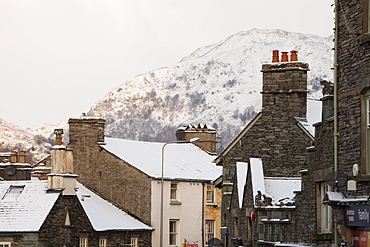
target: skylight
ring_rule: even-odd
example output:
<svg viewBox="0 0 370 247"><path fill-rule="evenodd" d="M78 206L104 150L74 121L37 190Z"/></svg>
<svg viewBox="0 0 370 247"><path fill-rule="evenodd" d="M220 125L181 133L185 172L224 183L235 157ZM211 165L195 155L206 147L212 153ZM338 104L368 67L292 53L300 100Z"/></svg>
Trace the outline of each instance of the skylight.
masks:
<svg viewBox="0 0 370 247"><path fill-rule="evenodd" d="M15 198L19 196L22 192L24 189L25 185L10 185L6 192L5 193L2 198L2 200L8 198Z"/></svg>

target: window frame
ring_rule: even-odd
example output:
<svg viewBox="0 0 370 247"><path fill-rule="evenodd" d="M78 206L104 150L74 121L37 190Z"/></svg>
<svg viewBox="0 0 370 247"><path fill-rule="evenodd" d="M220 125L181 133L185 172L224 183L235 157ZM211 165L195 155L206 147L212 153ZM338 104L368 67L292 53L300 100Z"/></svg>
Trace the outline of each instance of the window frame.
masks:
<svg viewBox="0 0 370 247"><path fill-rule="evenodd" d="M137 237L133 237L130 239L130 243L131 247L138 247L139 246L138 243L138 238Z"/></svg>
<svg viewBox="0 0 370 247"><path fill-rule="evenodd" d="M213 184L207 184L206 187L206 202L209 203L214 203L215 201L215 189Z"/></svg>
<svg viewBox="0 0 370 247"><path fill-rule="evenodd" d="M171 181L170 188L170 200L174 200L174 201L178 200L178 183L172 182Z"/></svg>
<svg viewBox="0 0 370 247"><path fill-rule="evenodd" d="M100 238L99 241L99 247L107 247L108 246L107 242L108 242L106 238Z"/></svg>
<svg viewBox="0 0 370 247"><path fill-rule="evenodd" d="M11 247L11 242L0 242L0 247Z"/></svg>
<svg viewBox="0 0 370 247"><path fill-rule="evenodd" d="M205 225L205 235L206 245L208 245L208 241L213 238L215 237L215 221L213 220L206 220ZM211 232L210 230L211 228Z"/></svg>
<svg viewBox="0 0 370 247"><path fill-rule="evenodd" d="M178 232L179 220L171 219L169 221L169 245L172 246L177 246L178 238Z"/></svg>
<svg viewBox="0 0 370 247"><path fill-rule="evenodd" d="M79 247L88 247L88 238L86 237L80 237L79 242Z"/></svg>
<svg viewBox="0 0 370 247"><path fill-rule="evenodd" d="M318 233L333 233L332 210L331 206L325 205L321 203L326 195L326 193L332 191L331 187L326 183L324 182L320 182L322 183L317 183L316 187L317 189L317 197L316 195L317 201L317 212L318 210L317 217L317 221Z"/></svg>

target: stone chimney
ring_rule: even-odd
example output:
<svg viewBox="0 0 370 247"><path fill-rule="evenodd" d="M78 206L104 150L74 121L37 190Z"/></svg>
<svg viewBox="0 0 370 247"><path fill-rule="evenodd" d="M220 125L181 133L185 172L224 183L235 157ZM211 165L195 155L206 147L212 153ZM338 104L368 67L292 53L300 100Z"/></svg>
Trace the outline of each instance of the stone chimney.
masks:
<svg viewBox="0 0 370 247"><path fill-rule="evenodd" d="M278 57L279 51L274 49L272 63L262 65L263 78L262 105L262 112L266 113L277 114L282 116L306 118L307 108L307 72L309 71L309 67L307 63L301 62L298 61L297 51L291 51L290 60L289 59L288 52L282 52L280 63Z"/></svg>
<svg viewBox="0 0 370 247"><path fill-rule="evenodd" d="M213 128L209 128L206 124L202 125L203 124L198 124L198 126L193 125L189 125L181 127L176 130L176 135L177 141L188 141L193 138L200 138L200 140L196 145L208 152L213 154L216 153L216 130Z"/></svg>
<svg viewBox="0 0 370 247"><path fill-rule="evenodd" d="M95 173L99 172L97 167L92 167L91 163L92 164L96 164L99 159L99 155L101 150L101 145L104 144L105 119L101 118L86 116L84 115L80 118L72 118L68 120L69 128L69 141L68 148L73 149L74 165L74 171L79 177L79 182L86 184L91 180L90 178L94 177Z"/></svg>
<svg viewBox="0 0 370 247"><path fill-rule="evenodd" d="M56 136L56 142L55 140L56 145L52 148L51 153L51 172L48 176L48 190L63 190L62 195L75 195L76 181L77 175L73 174L73 152L71 149L67 149L65 146L61 145L63 130L61 129L56 129L54 132Z"/></svg>

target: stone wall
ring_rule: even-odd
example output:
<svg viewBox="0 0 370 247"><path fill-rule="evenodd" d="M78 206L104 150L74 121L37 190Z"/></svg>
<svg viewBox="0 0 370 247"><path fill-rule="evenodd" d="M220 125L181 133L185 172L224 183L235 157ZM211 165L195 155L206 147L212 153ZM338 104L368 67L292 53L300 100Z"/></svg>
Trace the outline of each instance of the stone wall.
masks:
<svg viewBox="0 0 370 247"><path fill-rule="evenodd" d="M39 240L43 245L41 246L56 247L64 246L69 247L78 247L80 237L87 237L89 246L99 246L99 238L106 238L109 246L120 246L130 243L131 238L139 238L139 246L151 246L151 231L106 231L98 232L93 229L76 196L63 196L61 195L50 212L40 230L39 235ZM65 225L66 213L68 209L71 226Z"/></svg>
<svg viewBox="0 0 370 247"><path fill-rule="evenodd" d="M70 132L69 134L70 142L68 147L73 149L74 171L78 176L78 181L121 207L131 214L137 217L147 225L151 225L151 179L146 175L103 148L104 138L104 129L105 119L69 119Z"/></svg>

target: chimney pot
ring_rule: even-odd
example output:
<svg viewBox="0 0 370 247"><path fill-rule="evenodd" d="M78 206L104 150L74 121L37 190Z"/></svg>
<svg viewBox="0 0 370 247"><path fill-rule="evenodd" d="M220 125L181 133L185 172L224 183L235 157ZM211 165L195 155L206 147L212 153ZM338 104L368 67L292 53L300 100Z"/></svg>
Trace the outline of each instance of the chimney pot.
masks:
<svg viewBox="0 0 370 247"><path fill-rule="evenodd" d="M299 51L293 50L291 52L291 56L290 60L291 62L298 61L298 59L297 52Z"/></svg>
<svg viewBox="0 0 370 247"><path fill-rule="evenodd" d="M279 62L279 50L273 50L272 63L274 63Z"/></svg>
<svg viewBox="0 0 370 247"><path fill-rule="evenodd" d="M18 162L21 163L26 163L26 152L24 151L20 151L19 154L19 158Z"/></svg>
<svg viewBox="0 0 370 247"><path fill-rule="evenodd" d="M288 52L282 52L281 62L288 62Z"/></svg>
<svg viewBox="0 0 370 247"><path fill-rule="evenodd" d="M55 129L54 132L55 136L56 134L55 145L62 145L62 139L63 129Z"/></svg>
<svg viewBox="0 0 370 247"><path fill-rule="evenodd" d="M18 162L18 158L17 151L12 151L11 153L10 162L13 163L17 163Z"/></svg>

